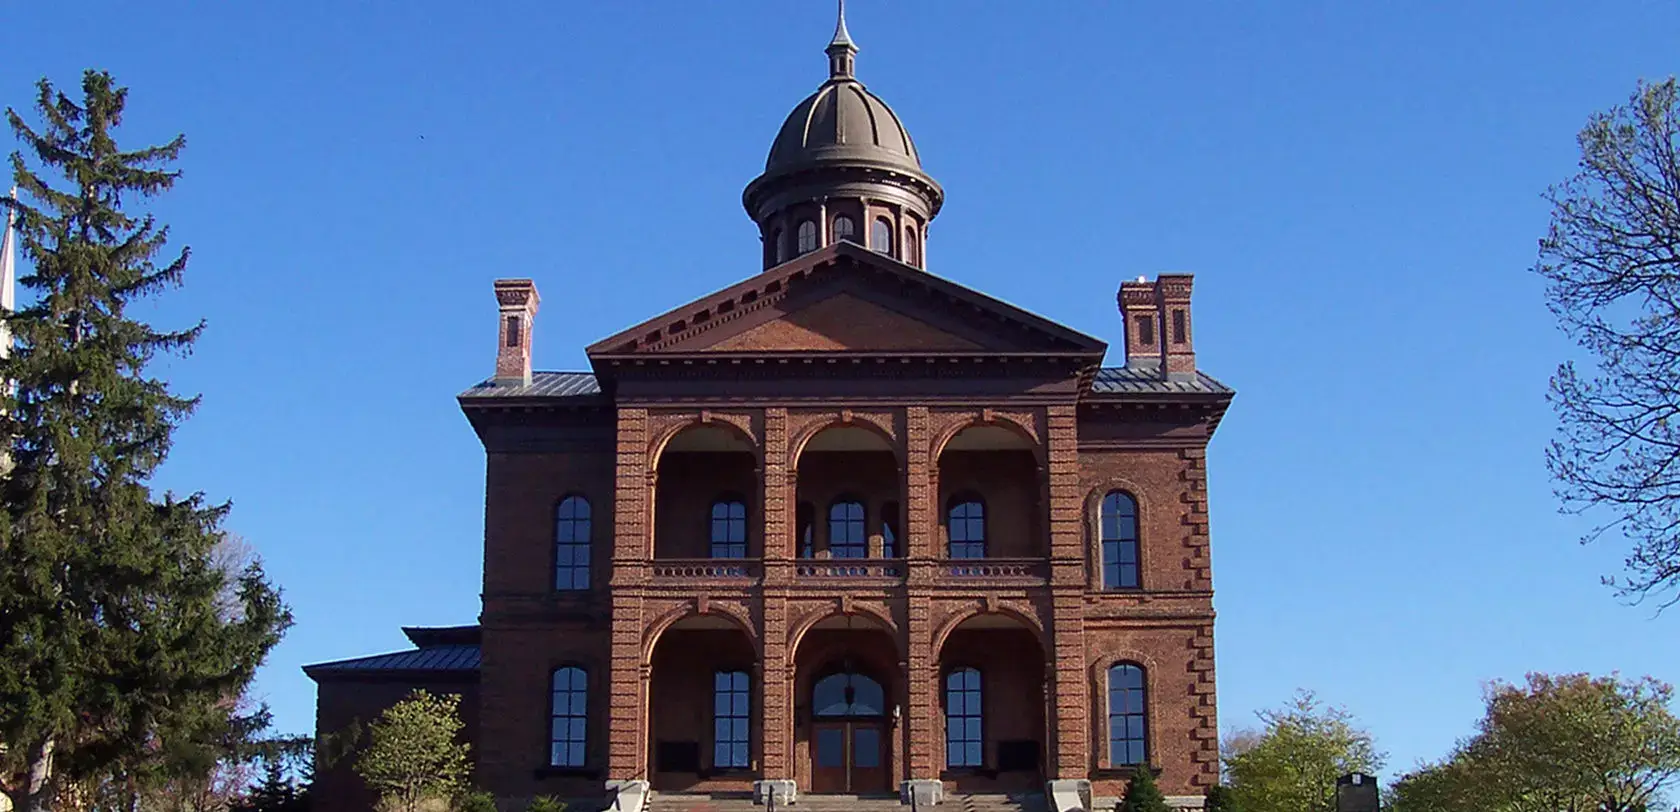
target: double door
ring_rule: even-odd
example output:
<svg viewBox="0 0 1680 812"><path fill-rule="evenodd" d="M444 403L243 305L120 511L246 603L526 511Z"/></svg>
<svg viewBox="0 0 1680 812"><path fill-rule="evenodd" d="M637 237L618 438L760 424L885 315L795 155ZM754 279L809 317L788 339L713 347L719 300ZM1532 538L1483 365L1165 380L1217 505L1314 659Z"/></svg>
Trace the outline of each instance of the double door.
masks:
<svg viewBox="0 0 1680 812"><path fill-rule="evenodd" d="M812 742L812 783L810 791L816 793L871 793L889 790L885 728L880 720L818 721L814 726Z"/></svg>

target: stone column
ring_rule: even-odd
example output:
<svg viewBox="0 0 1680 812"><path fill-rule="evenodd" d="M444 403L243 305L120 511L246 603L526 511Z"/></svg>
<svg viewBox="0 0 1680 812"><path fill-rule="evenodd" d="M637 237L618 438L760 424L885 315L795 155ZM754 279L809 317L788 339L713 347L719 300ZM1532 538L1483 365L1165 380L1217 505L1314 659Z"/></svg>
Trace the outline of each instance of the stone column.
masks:
<svg viewBox="0 0 1680 812"><path fill-rule="evenodd" d="M645 685L641 652L643 632L642 601L639 588L648 581L651 543L649 519L650 483L647 461L648 447L648 414L644 408L620 408L617 415L617 459L614 506L612 565L610 584L611 605L608 728L608 778L620 780L645 779Z"/></svg>
<svg viewBox="0 0 1680 812"><path fill-rule="evenodd" d="M1070 403L1046 408L1046 474L1048 479L1051 585L1051 619L1052 657L1054 661L1054 740L1049 776L1055 779L1085 779L1090 761L1088 711L1083 630L1084 617L1083 594L1086 584L1078 463L1076 406Z"/></svg>

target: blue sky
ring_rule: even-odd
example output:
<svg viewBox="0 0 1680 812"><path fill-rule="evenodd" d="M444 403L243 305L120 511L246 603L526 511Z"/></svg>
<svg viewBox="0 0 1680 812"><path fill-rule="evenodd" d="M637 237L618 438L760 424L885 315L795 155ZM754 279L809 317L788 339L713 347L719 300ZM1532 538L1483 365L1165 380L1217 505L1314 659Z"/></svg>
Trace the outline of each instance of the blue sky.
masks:
<svg viewBox="0 0 1680 812"><path fill-rule="evenodd" d="M1123 277L1194 271L1197 345L1203 367L1241 392L1210 449L1221 725L1240 726L1304 686L1356 713L1400 767L1443 753L1479 716L1482 682L1542 669L1680 676L1674 616L1619 603L1598 579L1620 566L1616 546L1578 547L1583 521L1557 515L1542 461L1554 420L1543 398L1549 373L1572 349L1553 327L1531 266L1548 213L1539 193L1574 170L1574 135L1590 113L1626 99L1638 80L1680 71L1680 7L1672 3L1053 3L853 1L849 15L861 79L901 114L949 201L929 235L929 269L1110 341L1118 358L1121 330L1112 295ZM83 67L105 67L131 88L128 144L187 134L183 181L155 210L195 252L186 287L147 312L165 325L210 321L197 355L167 369L181 391L204 393L202 412L184 429L161 484L234 500L231 527L257 547L298 616L257 686L284 731L313 726L313 689L299 665L403 647L398 626L473 622L481 568L483 453L452 397L493 369L493 277L532 275L545 295L534 341L539 368L583 368L586 343L757 271L757 235L738 204L785 113L824 78L830 2L298 3L152 3L144 16L114 2L0 4L0 104L27 108L38 76L73 88Z"/></svg>

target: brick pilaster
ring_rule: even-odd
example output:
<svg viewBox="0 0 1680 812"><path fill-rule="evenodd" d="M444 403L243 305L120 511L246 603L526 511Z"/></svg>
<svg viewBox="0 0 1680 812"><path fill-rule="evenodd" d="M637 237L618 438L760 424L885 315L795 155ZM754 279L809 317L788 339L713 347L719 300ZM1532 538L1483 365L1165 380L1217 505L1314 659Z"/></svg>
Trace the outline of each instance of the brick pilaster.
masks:
<svg viewBox="0 0 1680 812"><path fill-rule="evenodd" d="M643 631L642 600L639 595L630 595L624 587L638 585L646 580L651 546L648 503L651 486L647 468L648 416L645 409L622 408L617 414L615 505L611 588L609 729L608 742L608 776L617 779L645 778L645 683L641 653Z"/></svg>
<svg viewBox="0 0 1680 812"><path fill-rule="evenodd" d="M1053 697L1054 740L1050 766L1055 778L1086 778L1089 762L1088 691L1085 670L1084 616L1085 556L1079 491L1076 406L1069 404L1049 407L1046 416L1046 454L1051 562L1051 645L1054 664Z"/></svg>
<svg viewBox="0 0 1680 812"><path fill-rule="evenodd" d="M764 413L762 484L764 551L764 587L761 593L760 638L762 642L761 665L761 769L763 779L793 779L792 662L786 647L789 633L786 587L791 583L794 549L792 477L789 472L795 461L789 459L788 416L786 408L768 408Z"/></svg>
<svg viewBox="0 0 1680 812"><path fill-rule="evenodd" d="M788 602L784 595L767 595L763 597L762 624L761 632L763 643L761 694L761 719L762 777L766 779L793 779L793 665L787 649L788 625Z"/></svg>
<svg viewBox="0 0 1680 812"><path fill-rule="evenodd" d="M910 560L905 634L907 638L907 726L909 778L932 778L940 775L936 747L938 666L933 648L932 589L938 552L937 484L931 457L931 416L927 407L913 406L906 409L904 439L904 490L907 504L906 553Z"/></svg>

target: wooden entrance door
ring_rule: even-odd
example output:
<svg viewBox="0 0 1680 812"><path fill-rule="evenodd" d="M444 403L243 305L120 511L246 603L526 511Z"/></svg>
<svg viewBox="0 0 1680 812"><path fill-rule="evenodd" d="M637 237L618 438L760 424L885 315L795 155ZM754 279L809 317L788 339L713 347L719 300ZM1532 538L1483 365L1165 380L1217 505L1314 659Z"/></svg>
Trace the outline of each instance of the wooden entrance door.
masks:
<svg viewBox="0 0 1680 812"><path fill-rule="evenodd" d="M811 793L858 793L882 791L887 788L887 758L884 726L878 721L847 720L822 722L815 724L812 742L812 763L813 767Z"/></svg>

